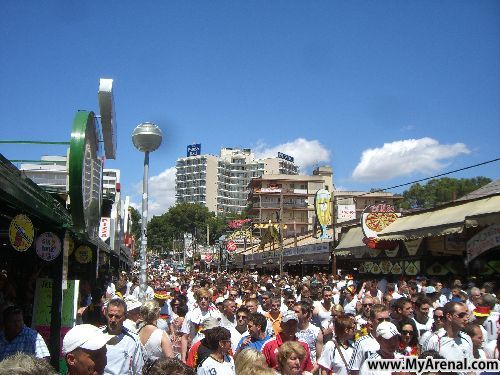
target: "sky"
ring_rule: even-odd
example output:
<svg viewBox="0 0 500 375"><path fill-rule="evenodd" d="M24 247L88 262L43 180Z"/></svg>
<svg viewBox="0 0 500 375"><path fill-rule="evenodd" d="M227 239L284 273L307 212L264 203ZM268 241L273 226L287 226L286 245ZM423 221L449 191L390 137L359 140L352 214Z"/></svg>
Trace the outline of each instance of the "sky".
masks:
<svg viewBox="0 0 500 375"><path fill-rule="evenodd" d="M97 93L100 78L113 78L117 131L117 159L105 161L105 167L121 169L122 196L129 195L138 208L141 201L144 156L132 146L131 133L138 124L149 121L159 125L164 135L161 147L150 155L149 215L161 214L175 203L175 160L186 155L186 145L200 142L202 154L218 154L221 147L253 148L256 157L277 156L277 151L293 156L303 174L310 174L315 166L330 165L334 171L333 183L338 190L365 190L387 188L500 158L500 2L495 0L391 1L278 0L150 1L33 1L4 0L0 1L0 127L2 140L69 141L73 119L77 110L99 111ZM43 155L66 155L66 146L1 144L0 153L9 159L38 159ZM481 176L500 179L500 161L448 175L457 179ZM408 186L387 190L399 194Z"/></svg>

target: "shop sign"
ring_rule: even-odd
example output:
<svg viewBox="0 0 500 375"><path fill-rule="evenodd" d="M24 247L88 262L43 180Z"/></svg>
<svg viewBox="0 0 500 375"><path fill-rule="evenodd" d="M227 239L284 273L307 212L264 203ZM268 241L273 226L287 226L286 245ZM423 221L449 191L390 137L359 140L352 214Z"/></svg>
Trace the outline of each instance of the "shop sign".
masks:
<svg viewBox="0 0 500 375"><path fill-rule="evenodd" d="M91 262L92 258L92 251L90 247L85 245L80 245L75 251L75 258L78 263L85 264Z"/></svg>
<svg viewBox="0 0 500 375"><path fill-rule="evenodd" d="M316 192L314 203L317 223L320 225L322 233L319 238L322 239L332 239L327 233L327 227L331 222L331 213L332 207L331 200L331 196L330 192L324 189L321 189Z"/></svg>
<svg viewBox="0 0 500 375"><path fill-rule="evenodd" d="M356 210L355 205L337 205L337 223L348 221L356 219Z"/></svg>
<svg viewBox="0 0 500 375"><path fill-rule="evenodd" d="M100 221L99 234L99 236L104 243L110 236L110 225L111 219L108 217L102 217Z"/></svg>
<svg viewBox="0 0 500 375"><path fill-rule="evenodd" d="M500 246L500 224L496 224L488 227L484 229L475 235L468 241L466 246L467 250L467 262L471 261L486 251L495 247Z"/></svg>
<svg viewBox="0 0 500 375"><path fill-rule="evenodd" d="M86 233L90 235L97 235L99 224L102 194L102 161L100 157L100 151L94 113L86 111L78 111L74 119L71 135L69 156L68 160L69 188L69 192L71 204L71 213L74 226L78 231Z"/></svg>
<svg viewBox="0 0 500 375"><path fill-rule="evenodd" d="M232 252L236 250L237 248L237 246L235 242L233 241L228 241L226 244L226 249L228 252Z"/></svg>
<svg viewBox="0 0 500 375"><path fill-rule="evenodd" d="M23 214L19 214L13 218L10 224L9 231L9 239L11 244L14 249L20 252L24 252L32 245L34 237L34 228L32 223L28 216Z"/></svg>
<svg viewBox="0 0 500 375"><path fill-rule="evenodd" d="M380 232L402 215L396 212L394 206L389 204L381 203L368 206L364 211L362 215L361 222L363 232L366 238L370 239L374 239L378 240L378 233Z"/></svg>
<svg viewBox="0 0 500 375"><path fill-rule="evenodd" d="M188 157L200 155L201 153L201 144L192 144L187 146L186 156Z"/></svg>
<svg viewBox="0 0 500 375"><path fill-rule="evenodd" d="M36 252L38 256L42 259L46 261L51 261L57 258L61 252L61 242L58 236L51 232L46 232L37 237L36 244Z"/></svg>

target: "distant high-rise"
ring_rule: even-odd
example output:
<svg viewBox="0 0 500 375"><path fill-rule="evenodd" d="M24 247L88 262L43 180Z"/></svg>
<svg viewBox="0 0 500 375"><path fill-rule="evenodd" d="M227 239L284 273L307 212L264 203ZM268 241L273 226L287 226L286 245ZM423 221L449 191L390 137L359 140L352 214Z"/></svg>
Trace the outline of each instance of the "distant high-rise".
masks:
<svg viewBox="0 0 500 375"><path fill-rule="evenodd" d="M176 168L176 202L200 203L206 206L210 211L218 213L240 213L247 205L248 193L248 185L251 179L265 175L297 175L299 170L292 158L280 153L281 157L256 159L251 149L221 148L219 156L205 154L185 157L177 159Z"/></svg>

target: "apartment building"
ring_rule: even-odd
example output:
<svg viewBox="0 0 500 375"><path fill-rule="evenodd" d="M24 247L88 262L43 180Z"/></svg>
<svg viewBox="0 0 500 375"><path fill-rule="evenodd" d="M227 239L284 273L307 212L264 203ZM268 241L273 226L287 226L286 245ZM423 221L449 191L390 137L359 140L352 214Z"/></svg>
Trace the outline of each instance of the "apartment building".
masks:
<svg viewBox="0 0 500 375"><path fill-rule="evenodd" d="M247 206L248 192L248 184L252 178L273 174L281 174L294 175L298 174L298 168L291 157L283 157L256 159L251 149L229 148L222 148L219 155L195 155L177 159L176 166L176 203L199 203L206 206L210 211L218 213L240 213Z"/></svg>
<svg viewBox="0 0 500 375"><path fill-rule="evenodd" d="M57 193L66 193L67 179L67 168L66 164L67 158L66 156L42 156L39 163L22 163L19 168L25 175L38 185L47 191Z"/></svg>
<svg viewBox="0 0 500 375"><path fill-rule="evenodd" d="M317 191L323 189L333 192L332 171L331 167L318 167L313 172L313 176L303 175L265 175L251 180L249 184L249 194L250 214L256 224L277 224L281 222L284 227L284 236L288 237L307 233L313 229L315 213L314 208L314 198Z"/></svg>

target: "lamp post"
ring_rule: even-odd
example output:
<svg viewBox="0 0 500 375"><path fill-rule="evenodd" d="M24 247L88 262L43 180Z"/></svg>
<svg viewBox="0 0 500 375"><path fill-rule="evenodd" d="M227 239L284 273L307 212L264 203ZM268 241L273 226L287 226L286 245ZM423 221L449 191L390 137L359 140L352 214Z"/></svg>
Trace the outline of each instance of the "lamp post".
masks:
<svg viewBox="0 0 500 375"><path fill-rule="evenodd" d="M132 141L135 147L140 151L145 153L144 162L143 190L142 199L141 233L140 261L139 286L139 300L144 301L145 297L145 293L147 286L147 265L146 261L147 241L147 236L146 231L147 227L148 205L148 180L149 158L149 153L156 150L160 145L162 141L162 133L160 128L154 124L149 122L145 122L138 125L132 132Z"/></svg>

